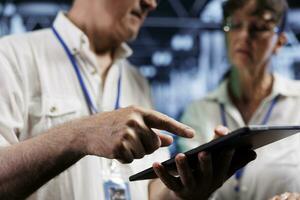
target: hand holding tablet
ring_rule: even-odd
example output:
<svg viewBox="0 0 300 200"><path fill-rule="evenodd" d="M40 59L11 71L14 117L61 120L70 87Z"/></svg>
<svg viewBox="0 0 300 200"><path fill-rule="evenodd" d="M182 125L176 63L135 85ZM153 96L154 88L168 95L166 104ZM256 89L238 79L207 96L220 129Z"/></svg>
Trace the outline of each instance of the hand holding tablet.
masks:
<svg viewBox="0 0 300 200"><path fill-rule="evenodd" d="M189 167L193 170L197 168L199 161L198 157L199 153L204 151L211 154L213 168L219 168L218 163L222 158L222 152L227 151L234 150L234 154L232 158L231 165L229 169L228 176L232 175L238 168L236 167L244 167L240 164L248 163L253 155L253 150L266 145L277 141L300 132L300 126L249 126L236 130L225 136L214 140L184 153L188 163ZM152 179L157 177L152 167L130 177L130 181L134 181L148 179ZM162 165L167 171L176 173L176 166L175 157L170 159L163 162ZM245 161L249 161L245 163Z"/></svg>

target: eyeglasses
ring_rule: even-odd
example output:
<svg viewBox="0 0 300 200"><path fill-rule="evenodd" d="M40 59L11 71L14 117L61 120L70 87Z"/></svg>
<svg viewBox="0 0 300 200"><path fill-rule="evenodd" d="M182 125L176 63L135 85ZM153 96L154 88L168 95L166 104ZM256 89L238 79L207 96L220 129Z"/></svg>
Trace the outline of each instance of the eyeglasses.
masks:
<svg viewBox="0 0 300 200"><path fill-rule="evenodd" d="M225 22L223 26L223 30L226 32L236 32L240 31L245 27L247 28L248 34L249 32L252 37L262 37L268 35L272 33L279 33L279 29L277 25L274 22L270 21L267 22L260 19L249 21L243 21L229 17Z"/></svg>

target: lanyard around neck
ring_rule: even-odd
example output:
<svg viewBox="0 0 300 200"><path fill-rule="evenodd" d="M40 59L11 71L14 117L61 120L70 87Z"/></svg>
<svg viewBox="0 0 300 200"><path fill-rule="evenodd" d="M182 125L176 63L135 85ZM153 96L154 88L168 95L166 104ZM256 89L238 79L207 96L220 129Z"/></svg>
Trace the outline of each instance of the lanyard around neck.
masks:
<svg viewBox="0 0 300 200"><path fill-rule="evenodd" d="M266 125L268 122L271 116L273 110L280 96L278 94L272 101L268 110L261 123L261 125ZM225 105L222 103L220 103L221 120L223 125L224 126L228 127L228 123L227 121L225 109Z"/></svg>
<svg viewBox="0 0 300 200"><path fill-rule="evenodd" d="M81 74L80 69L76 60L75 56L73 55L68 47L60 35L54 27L52 25L52 30L54 34L62 46L66 53L73 67L80 85L85 98L85 100L89 109L90 114L95 114L99 112L97 108L94 104L87 88L84 82L83 78ZM122 76L121 69L120 70L117 88L117 95L114 109L116 109L120 108L120 104L121 88L121 80Z"/></svg>
<svg viewBox="0 0 300 200"><path fill-rule="evenodd" d="M268 110L261 123L261 125L265 125L267 124L269 120L273 110L276 104L277 103L280 96L281 95L277 95L272 101ZM235 192L239 192L240 190L241 179L244 173L245 168L242 168L235 173L235 178L237 183L235 187L234 188ZM220 106L221 116L222 124L227 127L228 127L228 124L226 116L225 107L223 103L221 103Z"/></svg>

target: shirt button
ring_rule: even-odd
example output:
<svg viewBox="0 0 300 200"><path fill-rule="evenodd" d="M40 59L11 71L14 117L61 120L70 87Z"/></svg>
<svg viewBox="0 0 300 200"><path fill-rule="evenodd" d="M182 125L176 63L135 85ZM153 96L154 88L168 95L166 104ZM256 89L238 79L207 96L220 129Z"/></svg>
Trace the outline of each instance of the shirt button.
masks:
<svg viewBox="0 0 300 200"><path fill-rule="evenodd" d="M93 75L94 75L98 74L97 70L95 69L93 69L92 74Z"/></svg>
<svg viewBox="0 0 300 200"><path fill-rule="evenodd" d="M73 52L74 54L78 54L78 49L77 48L73 48Z"/></svg>
<svg viewBox="0 0 300 200"><path fill-rule="evenodd" d="M57 111L57 107L53 106L50 108L50 112L53 113Z"/></svg>
<svg viewBox="0 0 300 200"><path fill-rule="evenodd" d="M82 36L81 38L81 43L84 44L85 44L85 40Z"/></svg>

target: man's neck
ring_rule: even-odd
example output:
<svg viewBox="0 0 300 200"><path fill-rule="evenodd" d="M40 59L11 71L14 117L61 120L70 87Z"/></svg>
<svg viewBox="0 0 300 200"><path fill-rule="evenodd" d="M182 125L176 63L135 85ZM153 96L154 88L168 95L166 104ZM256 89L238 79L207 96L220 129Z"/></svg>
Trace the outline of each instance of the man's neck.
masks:
<svg viewBox="0 0 300 200"><path fill-rule="evenodd" d="M103 86L104 88L105 81L110 68L111 68L111 67L113 63L113 52L108 52L105 54L97 55L97 59L99 68L100 75L103 82Z"/></svg>
<svg viewBox="0 0 300 200"><path fill-rule="evenodd" d="M81 7L84 6L89 6L89 5L85 3L83 4L79 1L75 1L75 3L67 14L68 19L77 27L88 37L90 44L90 49L97 55L102 56L107 54L111 52L119 46L120 46L120 43L114 40L111 36L111 32L105 23L105 19L103 22L99 21L95 24L94 25L95 21L92 16L88 13L89 7L85 8L85 9Z"/></svg>
<svg viewBox="0 0 300 200"><path fill-rule="evenodd" d="M103 37L96 37L95 34L95 30L93 30L92 26L89 22L88 17L89 16L84 13L80 13L86 9L79 9L78 10L77 5L74 5L67 15L67 16L72 22L75 26L76 26L86 34L89 40L90 44L90 48L95 54L97 58L98 63L98 67L102 81L103 81L103 87L109 70L113 62L114 56L114 47L110 46L105 43L106 40L101 40L100 42L100 38L105 38L105 34L103 34ZM97 40L93 39L95 38L99 38Z"/></svg>

